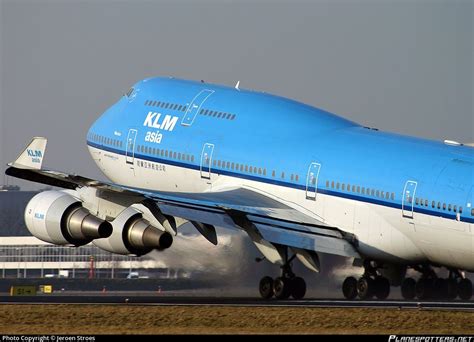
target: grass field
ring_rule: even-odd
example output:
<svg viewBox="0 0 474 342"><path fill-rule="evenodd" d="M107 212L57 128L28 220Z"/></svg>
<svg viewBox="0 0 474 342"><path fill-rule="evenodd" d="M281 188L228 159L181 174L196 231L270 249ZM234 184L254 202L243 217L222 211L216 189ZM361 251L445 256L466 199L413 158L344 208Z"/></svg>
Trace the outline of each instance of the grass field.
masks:
<svg viewBox="0 0 474 342"><path fill-rule="evenodd" d="M287 333L362 334L370 333L397 334L474 334L474 312L405 309L401 310L391 309L325 308L227 307L139 306L131 305L0 305L0 331L4 334L178 334L264 333L269 334Z"/></svg>

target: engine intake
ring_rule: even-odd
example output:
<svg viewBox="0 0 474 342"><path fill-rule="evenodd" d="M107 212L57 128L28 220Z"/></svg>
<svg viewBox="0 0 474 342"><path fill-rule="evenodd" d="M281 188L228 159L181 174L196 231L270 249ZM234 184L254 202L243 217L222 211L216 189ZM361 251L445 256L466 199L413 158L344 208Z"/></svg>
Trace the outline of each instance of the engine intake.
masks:
<svg viewBox="0 0 474 342"><path fill-rule="evenodd" d="M91 214L83 207L80 201L68 192L64 191L44 191L33 197L28 204L25 211L25 219L26 225L30 232L36 237L47 242L59 245L65 245L72 244L77 246L86 244L95 239L104 238L109 237L112 233L112 225L108 222L100 219Z"/></svg>

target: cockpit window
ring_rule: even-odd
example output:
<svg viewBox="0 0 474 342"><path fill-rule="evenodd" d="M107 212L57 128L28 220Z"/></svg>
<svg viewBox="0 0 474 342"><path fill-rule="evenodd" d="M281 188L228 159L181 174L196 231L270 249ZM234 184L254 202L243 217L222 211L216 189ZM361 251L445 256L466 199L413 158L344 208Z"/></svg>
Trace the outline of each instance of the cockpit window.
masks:
<svg viewBox="0 0 474 342"><path fill-rule="evenodd" d="M132 88L130 88L126 94L127 97L130 97L134 91L134 90L133 86Z"/></svg>

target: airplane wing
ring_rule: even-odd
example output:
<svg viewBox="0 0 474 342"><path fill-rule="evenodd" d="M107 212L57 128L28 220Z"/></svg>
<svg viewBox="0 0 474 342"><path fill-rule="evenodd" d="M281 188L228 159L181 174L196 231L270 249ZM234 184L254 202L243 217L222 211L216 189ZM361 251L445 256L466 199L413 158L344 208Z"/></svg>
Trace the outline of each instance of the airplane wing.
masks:
<svg viewBox="0 0 474 342"><path fill-rule="evenodd" d="M358 258L360 257L355 247L357 243L352 235L324 223L322 219L316 219L275 199L247 188L236 188L218 192L198 193L187 193L152 191L134 188L96 180L73 174L41 168L46 142L45 138L35 138L15 162L10 163L5 173L11 176L35 182L73 190L85 187L91 187L109 194L108 198L115 196L128 196L149 208L152 213L157 210L163 214L188 220L212 243L217 244L214 226L244 229L259 249L270 261L278 263L281 256L277 249L279 245L291 247L295 251L320 252Z"/></svg>

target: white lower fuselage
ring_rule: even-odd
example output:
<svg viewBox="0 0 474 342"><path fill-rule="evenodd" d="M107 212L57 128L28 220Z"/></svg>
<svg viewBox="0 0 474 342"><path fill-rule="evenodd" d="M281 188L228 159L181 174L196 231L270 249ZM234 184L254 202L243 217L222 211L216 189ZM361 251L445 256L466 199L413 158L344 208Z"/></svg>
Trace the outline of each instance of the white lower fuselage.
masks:
<svg viewBox="0 0 474 342"><path fill-rule="evenodd" d="M315 200L306 198L305 191L288 187L260 182L211 172L210 179L201 177L201 172L197 170L165 164L155 163L134 158L133 164L127 163L126 156L88 146L90 152L94 160L103 173L113 182L127 186L152 190L194 193L220 191L238 187L250 189L275 199L308 215L356 236L358 241L358 251L366 257L391 262L413 264L428 262L438 265L461 269L474 272L474 224L415 212L412 218L404 217L400 209L324 194L318 193Z"/></svg>

